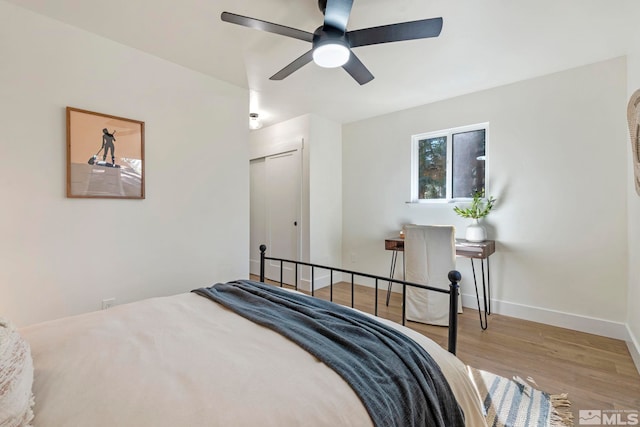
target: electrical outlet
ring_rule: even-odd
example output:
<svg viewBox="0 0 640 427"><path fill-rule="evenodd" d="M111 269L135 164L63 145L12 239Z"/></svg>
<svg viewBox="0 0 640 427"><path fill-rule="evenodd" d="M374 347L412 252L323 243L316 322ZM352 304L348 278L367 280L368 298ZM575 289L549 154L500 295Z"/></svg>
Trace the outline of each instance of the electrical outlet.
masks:
<svg viewBox="0 0 640 427"><path fill-rule="evenodd" d="M102 300L102 310L105 310L110 308L114 306L115 304L116 299L114 298L108 298Z"/></svg>

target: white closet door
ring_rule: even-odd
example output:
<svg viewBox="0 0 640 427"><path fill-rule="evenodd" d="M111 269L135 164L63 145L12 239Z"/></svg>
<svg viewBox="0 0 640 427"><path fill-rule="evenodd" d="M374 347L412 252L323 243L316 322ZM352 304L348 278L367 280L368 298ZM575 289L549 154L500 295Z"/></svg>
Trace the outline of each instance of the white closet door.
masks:
<svg viewBox="0 0 640 427"><path fill-rule="evenodd" d="M300 219L302 168L300 150L295 150L288 152L266 157L262 164L259 159L252 161L251 166L251 254L251 272L259 275L259 245L264 242L267 246L267 252L269 256L293 260L299 260L300 244ZM268 261L265 273L268 279L280 280L280 262ZM284 263L283 268L283 282L293 285L295 278L295 266Z"/></svg>
<svg viewBox="0 0 640 427"><path fill-rule="evenodd" d="M250 165L250 273L254 275L259 275L260 271L260 256L259 245L267 243L266 236L267 236L266 211L266 191L265 158L258 158L260 159L251 160Z"/></svg>

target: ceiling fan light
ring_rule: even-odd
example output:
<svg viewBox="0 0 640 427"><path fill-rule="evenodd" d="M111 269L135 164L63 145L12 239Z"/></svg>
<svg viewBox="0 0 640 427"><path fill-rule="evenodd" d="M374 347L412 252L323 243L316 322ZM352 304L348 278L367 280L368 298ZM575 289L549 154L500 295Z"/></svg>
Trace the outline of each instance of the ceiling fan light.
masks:
<svg viewBox="0 0 640 427"><path fill-rule="evenodd" d="M313 59L316 64L322 67L331 68L339 67L345 64L349 59L350 53L349 49L345 45L337 43L325 43L315 48L313 52Z"/></svg>

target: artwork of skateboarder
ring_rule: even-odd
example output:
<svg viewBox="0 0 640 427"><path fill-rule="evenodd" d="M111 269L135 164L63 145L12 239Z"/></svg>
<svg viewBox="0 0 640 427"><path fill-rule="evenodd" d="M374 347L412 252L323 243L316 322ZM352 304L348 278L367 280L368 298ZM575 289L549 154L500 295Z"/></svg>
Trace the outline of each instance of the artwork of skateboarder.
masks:
<svg viewBox="0 0 640 427"><path fill-rule="evenodd" d="M139 199L144 198L144 122L67 107L67 197L90 198L130 198Z"/></svg>
<svg viewBox="0 0 640 427"><path fill-rule="evenodd" d="M114 129L113 133L109 133L107 128L103 129L103 134L102 145L99 151L88 160L88 164L92 165L96 164L100 166L111 167L121 167L115 163L114 146L113 142L116 140L114 135L116 131ZM111 150L111 156L112 162L107 164L106 159L108 150ZM96 162L97 156L104 150L102 162Z"/></svg>
<svg viewBox="0 0 640 427"><path fill-rule="evenodd" d="M104 127L103 131L102 144L100 150L88 160L88 164L92 165L96 164L100 166L111 167L121 167L115 163L114 148L114 144L112 143L116 141L115 136L115 129L113 133L109 133L108 129ZM107 152L111 149L111 155L112 163L106 163ZM102 162L96 162L97 156L104 150Z"/></svg>

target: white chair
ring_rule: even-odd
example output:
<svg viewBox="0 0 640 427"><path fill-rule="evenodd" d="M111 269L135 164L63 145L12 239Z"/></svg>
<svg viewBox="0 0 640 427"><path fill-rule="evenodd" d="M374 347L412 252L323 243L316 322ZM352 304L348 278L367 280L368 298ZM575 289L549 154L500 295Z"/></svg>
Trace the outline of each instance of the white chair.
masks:
<svg viewBox="0 0 640 427"><path fill-rule="evenodd" d="M448 279L448 273L455 268L456 249L455 244L455 226L441 226L407 225L404 230L405 234L404 251L406 275L406 281L448 290L450 283ZM437 325L448 326L449 320L449 298L448 294L407 286L406 291L406 320ZM462 306L459 299L459 313Z"/></svg>

